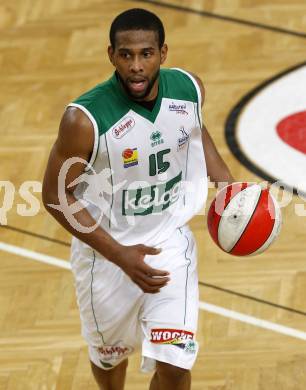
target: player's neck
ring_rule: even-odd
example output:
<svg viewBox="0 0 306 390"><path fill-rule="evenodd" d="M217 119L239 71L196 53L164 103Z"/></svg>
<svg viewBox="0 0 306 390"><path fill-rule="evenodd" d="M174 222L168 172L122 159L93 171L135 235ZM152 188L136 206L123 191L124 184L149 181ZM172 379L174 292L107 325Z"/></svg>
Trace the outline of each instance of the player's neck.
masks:
<svg viewBox="0 0 306 390"><path fill-rule="evenodd" d="M133 99L137 102L147 102L152 101L157 99L158 94L159 82L159 78L157 78L154 83L153 87L152 87L150 92L146 97L139 99Z"/></svg>

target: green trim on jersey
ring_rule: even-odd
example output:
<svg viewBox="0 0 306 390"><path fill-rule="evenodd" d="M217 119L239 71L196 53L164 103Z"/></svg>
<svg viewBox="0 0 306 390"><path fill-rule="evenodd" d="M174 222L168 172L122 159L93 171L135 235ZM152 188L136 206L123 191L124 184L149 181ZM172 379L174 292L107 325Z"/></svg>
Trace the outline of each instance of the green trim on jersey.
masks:
<svg viewBox="0 0 306 390"><path fill-rule="evenodd" d="M187 75L180 71L176 69L161 69L161 77L164 81L164 93L163 97L171 99L176 99L194 102L194 103L198 103L198 97L196 89L191 79Z"/></svg>
<svg viewBox="0 0 306 390"><path fill-rule="evenodd" d="M108 160L110 172L111 172L111 177L112 195L110 208L109 223L109 228L111 228L111 223L112 211L114 199L114 195L113 188L114 188L113 181L113 172L111 166L109 151L108 147L106 134L104 134L105 139L105 143L106 147Z"/></svg>
<svg viewBox="0 0 306 390"><path fill-rule="evenodd" d="M129 107L125 103L119 96L116 88L114 88L113 81L114 75L110 79L96 86L73 101L73 103L79 104L85 107L93 116L97 123L100 136L107 132L113 125L129 111Z"/></svg>
<svg viewBox="0 0 306 390"><path fill-rule="evenodd" d="M160 69L159 86L157 99L153 110L151 111L140 105L135 101L131 100L125 92L118 81L115 73L106 81L96 86L73 101L75 103L84 106L93 116L97 123L99 131L99 136L105 133L116 123L127 114L130 109L134 111L145 118L154 123L161 107L162 98L175 99L189 101L199 103L196 89L191 79L185 74L175 69Z"/></svg>

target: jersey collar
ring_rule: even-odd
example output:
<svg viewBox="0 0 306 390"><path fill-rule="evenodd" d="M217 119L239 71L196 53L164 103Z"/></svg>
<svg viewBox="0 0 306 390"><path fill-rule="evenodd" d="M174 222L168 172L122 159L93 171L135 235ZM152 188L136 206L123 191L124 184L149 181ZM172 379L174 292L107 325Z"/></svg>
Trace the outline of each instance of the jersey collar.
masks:
<svg viewBox="0 0 306 390"><path fill-rule="evenodd" d="M111 81L121 99L123 100L128 107L140 115L144 117L153 123L154 123L158 114L160 110L161 103L163 94L163 81L162 76L160 71L158 82L158 93L156 101L154 107L151 111L129 98L128 96L122 88L116 76L115 71L112 77L111 76Z"/></svg>

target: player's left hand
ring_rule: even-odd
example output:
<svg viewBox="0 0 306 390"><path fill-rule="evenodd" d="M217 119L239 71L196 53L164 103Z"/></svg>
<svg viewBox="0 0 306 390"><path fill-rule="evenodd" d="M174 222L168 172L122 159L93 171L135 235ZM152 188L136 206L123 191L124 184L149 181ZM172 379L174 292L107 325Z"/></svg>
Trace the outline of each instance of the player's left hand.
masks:
<svg viewBox="0 0 306 390"><path fill-rule="evenodd" d="M161 251L161 249L146 246L142 244L127 246L122 246L116 256L116 263L132 280L136 284L146 293L158 293L162 287L166 286L169 281L169 272L167 271L155 269L149 266L144 260L146 255L158 255Z"/></svg>

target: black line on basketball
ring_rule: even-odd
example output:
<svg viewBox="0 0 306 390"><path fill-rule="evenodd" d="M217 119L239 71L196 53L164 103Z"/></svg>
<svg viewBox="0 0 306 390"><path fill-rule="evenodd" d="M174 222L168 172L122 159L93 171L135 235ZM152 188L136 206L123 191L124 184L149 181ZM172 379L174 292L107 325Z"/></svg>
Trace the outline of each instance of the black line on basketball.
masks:
<svg viewBox="0 0 306 390"><path fill-rule="evenodd" d="M225 208L224 207L223 214L227 210L230 204L236 196L237 197L243 191L245 191L249 186L243 189L242 189L238 192L232 197L230 199L228 203ZM244 230L246 229L246 228L250 222L251 218L252 218L258 204L259 199L258 198L256 205L256 206L253 210L252 214ZM240 234L242 235L237 239L237 241L233 246L227 253L229 253L233 250L237 243L241 238L241 236L242 236L244 231ZM222 219L222 215L218 226L218 233L219 235L219 230ZM219 245L222 250L225 250L220 246L222 245ZM235 216L234 214L234 218L237 218L236 214ZM259 197L260 199L261 195L261 193ZM244 183L242 182L241 182L242 184ZM219 243L219 238L218 241ZM262 194L262 191L261 192Z"/></svg>
<svg viewBox="0 0 306 390"><path fill-rule="evenodd" d="M255 213L258 205L259 204L261 199L263 195L263 191L261 188L261 191L256 203L255 207L254 207L251 215L242 233L235 244L234 245L229 252L230 252L235 249L240 242L243 236L243 234L246 230L249 225L250 224ZM269 234L268 236L269 238L273 230L274 225L273 225ZM255 251L261 248L261 247L256 249L251 253L248 255L252 255L252 253L257 252ZM246 190L245 188L244 192ZM274 223L276 223L275 221Z"/></svg>
<svg viewBox="0 0 306 390"><path fill-rule="evenodd" d="M261 29L289 35L296 36L300 38L306 38L306 33L292 30L286 29L280 27L267 25L262 23L254 22L249 20L241 19L223 15L213 13L201 10L197 10L192 8L187 7L159 1L151 0L134 0L137 2L150 4L161 7L175 10L177 11L186 12L202 16L216 19L228 22L239 24Z"/></svg>
<svg viewBox="0 0 306 390"><path fill-rule="evenodd" d="M301 315L306 316L306 312L305 312L285 306L281 305L268 301L248 295L224 288L211 284L200 281L199 280L199 285L221 291L229 294L234 295L254 301L260 303L268 305L273 307L291 312L297 314Z"/></svg>

